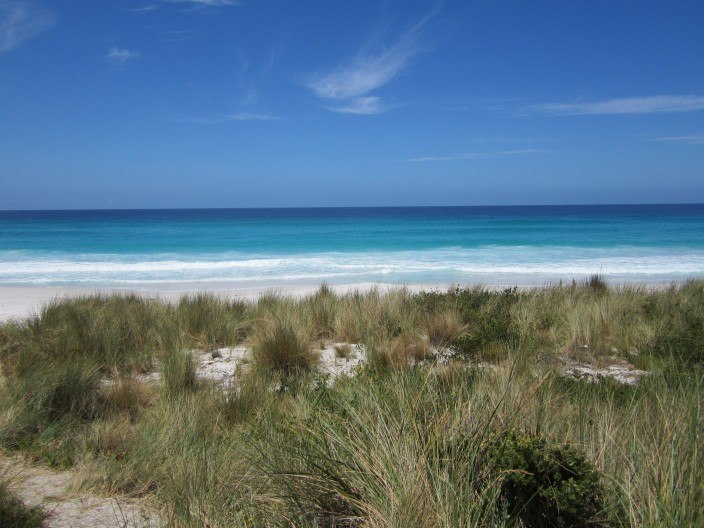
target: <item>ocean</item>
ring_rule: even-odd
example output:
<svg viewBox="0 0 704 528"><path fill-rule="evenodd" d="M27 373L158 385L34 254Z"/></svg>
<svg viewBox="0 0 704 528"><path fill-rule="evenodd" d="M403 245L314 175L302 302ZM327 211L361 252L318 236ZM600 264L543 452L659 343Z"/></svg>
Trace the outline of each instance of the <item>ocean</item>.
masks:
<svg viewBox="0 0 704 528"><path fill-rule="evenodd" d="M584 279L591 274L601 274L610 281L622 283L662 283L704 276L704 204L692 205L351 208L160 210L46 211L0 211L0 285L44 285L125 288L222 289L288 285L385 283L398 284L441 284L534 285Z"/></svg>

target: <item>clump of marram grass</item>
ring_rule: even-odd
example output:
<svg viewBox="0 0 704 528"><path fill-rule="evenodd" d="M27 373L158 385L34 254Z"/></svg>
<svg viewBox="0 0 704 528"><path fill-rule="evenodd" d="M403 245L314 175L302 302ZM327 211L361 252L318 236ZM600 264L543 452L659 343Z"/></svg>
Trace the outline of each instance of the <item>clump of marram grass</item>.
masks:
<svg viewBox="0 0 704 528"><path fill-rule="evenodd" d="M247 308L246 304L240 301L228 301L207 293L200 293L193 295L187 295L181 298L176 308L176 314L187 341L197 348L209 351L228 345L234 345L244 337L246 329L244 314Z"/></svg>
<svg viewBox="0 0 704 528"><path fill-rule="evenodd" d="M466 403L468 385L459 380L457 385L441 390L417 370L409 371L392 371L376 379L345 383L326 392L324 397L309 396L316 405L292 420L285 420L271 424L280 441L268 445L260 460L276 495L284 501L293 525L330 526L474 526L479 518L490 526L500 521L498 480L487 471L487 466L476 463L482 450L481 433L461 409ZM478 441L468 443L469 448L442 462L436 454L438 442L461 431Z"/></svg>
<svg viewBox="0 0 704 528"><path fill-rule="evenodd" d="M306 311L315 337L321 339L329 338L334 334L335 312L337 301L336 296L332 290L327 284L323 283L315 294L304 299L302 309Z"/></svg>
<svg viewBox="0 0 704 528"><path fill-rule="evenodd" d="M429 342L436 347L446 347L455 339L461 338L467 327L462 321L457 311L450 308L446 308L436 313L427 313L422 316L421 321L428 337Z"/></svg>
<svg viewBox="0 0 704 528"><path fill-rule="evenodd" d="M375 336L366 342L368 353L367 367L377 372L392 369L406 369L431 357L432 351L428 343L419 333L405 331L393 337L384 334Z"/></svg>
<svg viewBox="0 0 704 528"><path fill-rule="evenodd" d="M192 352L188 350L180 349L175 349L165 354L160 361L163 392L168 396L178 396L186 392L193 391L198 385L195 369L195 364Z"/></svg>
<svg viewBox="0 0 704 528"><path fill-rule="evenodd" d="M105 370L118 369L124 371L142 367L150 362L158 341L157 330L160 326L165 306L156 303L152 303L134 294L122 295L102 295L56 300L43 307L39 314L29 321L26 328L31 346L30 355L43 357L60 356L66 358L80 358L89 356Z"/></svg>
<svg viewBox="0 0 704 528"><path fill-rule="evenodd" d="M272 388L273 384L271 373L260 368L251 368L244 372L240 373L237 384L232 386L219 397L220 409L227 423L236 424L245 422L275 404Z"/></svg>
<svg viewBox="0 0 704 528"><path fill-rule="evenodd" d="M603 295L607 293L609 288L608 284L602 275L598 274L594 274L587 279L585 283L586 287L593 293L597 295Z"/></svg>
<svg viewBox="0 0 704 528"><path fill-rule="evenodd" d="M253 353L256 363L263 368L286 375L297 374L311 371L315 367L318 357L312 347L310 331L301 321L284 313L271 315L260 321L252 338Z"/></svg>
<svg viewBox="0 0 704 528"><path fill-rule="evenodd" d="M93 422L85 435L84 444L84 449L93 456L106 457L115 460L122 460L127 454L128 445L135 439L136 433L136 428L134 424L134 418L127 414L120 414L106 419Z"/></svg>
<svg viewBox="0 0 704 528"><path fill-rule="evenodd" d="M396 363L406 363L413 364L424 360L430 357L431 351L428 342L421 336L416 333L409 333L405 332L395 337L392 342L390 351Z"/></svg>
<svg viewBox="0 0 704 528"><path fill-rule="evenodd" d="M24 371L20 377L15 370L6 384L0 388L0 445L13 449L26 449L38 457L46 459L50 464L63 465L74 463L76 447L76 440L73 429L94 419L99 415L98 387L101 374L98 366L90 360L79 362L62 362L57 359L36 365L34 371Z"/></svg>
<svg viewBox="0 0 704 528"><path fill-rule="evenodd" d="M417 324L417 304L408 289L402 288L382 294L376 287L365 293L355 292L339 298L336 309L334 326L337 339L352 343L358 343L380 336L394 337L404 331L409 331L415 328Z"/></svg>
<svg viewBox="0 0 704 528"><path fill-rule="evenodd" d="M648 305L647 309L662 315L657 322L657 331L654 337L652 347L655 353L663 357L672 357L686 364L695 365L704 363L704 281L690 281L679 287L672 287Z"/></svg>
<svg viewBox="0 0 704 528"><path fill-rule="evenodd" d="M146 383L138 380L132 375L126 376L122 375L117 377L108 384L100 388L99 405L101 409L101 413L107 415L113 415L126 414L134 418L139 412L153 403L156 395L153 387Z"/></svg>

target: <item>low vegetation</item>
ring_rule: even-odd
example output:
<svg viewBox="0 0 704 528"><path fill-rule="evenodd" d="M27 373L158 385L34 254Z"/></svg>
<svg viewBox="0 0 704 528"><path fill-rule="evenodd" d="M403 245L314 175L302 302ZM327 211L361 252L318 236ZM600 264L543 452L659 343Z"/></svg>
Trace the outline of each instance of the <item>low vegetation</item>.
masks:
<svg viewBox="0 0 704 528"><path fill-rule="evenodd" d="M12 493L9 486L9 480L7 476L0 474L0 526L4 528L41 528L45 518L45 514L42 508L25 506L19 498Z"/></svg>
<svg viewBox="0 0 704 528"><path fill-rule="evenodd" d="M31 319L0 324L0 447L48 465L79 468L84 487L100 493L149 496L169 526L436 527L689 527L704 526L704 452L702 416L704 380L704 281L694 281L660 290L612 287L596 276L586 282L525 291L473 288L412 294L404 290L336 295L328 286L300 301L267 294L254 303L230 302L203 293L172 304L131 296L95 296L52 302ZM251 361L241 367L236 384L225 387L197 378L196 354L243 344L253 351ZM605 379L598 384L563 376L565 360L589 364L628 363L648 372L636 386ZM347 361L353 344L364 344L369 357L352 376L330 381L317 367L317 349L334 344L335 361ZM30 515L0 486L0 515Z"/></svg>

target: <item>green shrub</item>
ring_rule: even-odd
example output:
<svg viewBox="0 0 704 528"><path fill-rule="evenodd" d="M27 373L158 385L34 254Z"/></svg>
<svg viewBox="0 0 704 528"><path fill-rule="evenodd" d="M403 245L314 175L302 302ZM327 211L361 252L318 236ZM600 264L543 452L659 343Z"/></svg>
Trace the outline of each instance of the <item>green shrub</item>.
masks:
<svg viewBox="0 0 704 528"><path fill-rule="evenodd" d="M37 396L35 402L47 412L50 420L57 421L68 415L74 417L82 419L89 419L93 417L96 411L97 395L98 384L100 379L100 373L97 367L88 363L71 363L58 367L51 378L42 380L44 387L37 387L34 392Z"/></svg>
<svg viewBox="0 0 704 528"><path fill-rule="evenodd" d="M568 446L561 446L550 442L544 437L511 431L494 441L489 450L490 462L503 475L502 495L510 515L519 518L525 527L574 527L598 525L601 520L605 492L600 482L599 474L583 455Z"/></svg>
<svg viewBox="0 0 704 528"><path fill-rule="evenodd" d="M513 345L518 337L516 328L512 321L511 308L519 298L519 294L516 288L509 288L499 292L492 292L482 289L457 289L447 294L453 297L460 312L463 321L467 326L467 331L451 341L451 347L463 354L472 356L480 354L487 349L502 344Z"/></svg>
<svg viewBox="0 0 704 528"><path fill-rule="evenodd" d="M99 402L99 389L100 371L96 365L78 363L62 364L57 361L37 366L36 371L25 377L10 379L0 394L0 444L7 448L29 450L52 465L65 466L73 463L77 444L76 430L97 416L100 411Z"/></svg>
<svg viewBox="0 0 704 528"><path fill-rule="evenodd" d="M42 509L38 507L29 507L23 504L9 489L2 475L0 475L0 527L5 528L41 528L45 515Z"/></svg>

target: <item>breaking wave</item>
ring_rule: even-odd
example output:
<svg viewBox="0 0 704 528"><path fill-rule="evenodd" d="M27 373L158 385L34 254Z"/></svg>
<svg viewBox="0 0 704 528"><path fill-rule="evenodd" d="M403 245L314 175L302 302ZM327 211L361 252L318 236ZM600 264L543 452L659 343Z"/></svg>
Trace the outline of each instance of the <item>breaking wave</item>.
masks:
<svg viewBox="0 0 704 528"><path fill-rule="evenodd" d="M324 281L348 284L371 282L402 283L448 283L535 284L583 277L596 273L621 282L646 282L676 280L704 275L704 251L687 248L668 248L618 247L604 248L506 246L489 246L472 249L451 247L439 249L412 251L333 252L275 255L234 253L214 254L151 254L129 255L95 254L66 254L14 251L0 252L0 283L20 285L75 285L117 286L173 283L206 284L219 283L243 286L262 283L310 284Z"/></svg>

